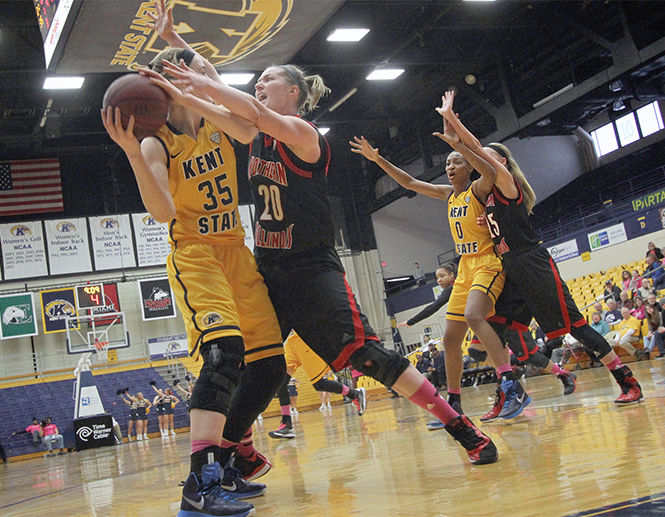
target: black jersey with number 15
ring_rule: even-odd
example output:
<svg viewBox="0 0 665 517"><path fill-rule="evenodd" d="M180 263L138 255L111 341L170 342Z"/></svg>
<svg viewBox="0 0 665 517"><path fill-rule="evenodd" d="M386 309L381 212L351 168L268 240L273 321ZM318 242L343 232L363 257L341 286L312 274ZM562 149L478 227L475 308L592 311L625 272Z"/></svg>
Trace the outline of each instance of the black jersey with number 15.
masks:
<svg viewBox="0 0 665 517"><path fill-rule="evenodd" d="M319 135L320 159L312 164L302 161L283 143L263 133L259 133L250 146L248 175L257 210L255 214L255 254L257 262L273 262L312 248L334 247L334 227L330 205L328 200L326 178L331 156L329 144L323 135Z"/></svg>
<svg viewBox="0 0 665 517"><path fill-rule="evenodd" d="M519 253L535 249L539 244L539 240L530 223L520 186L515 182L519 196L515 199L508 199L495 186L486 201L486 215L488 227L496 249L506 264Z"/></svg>

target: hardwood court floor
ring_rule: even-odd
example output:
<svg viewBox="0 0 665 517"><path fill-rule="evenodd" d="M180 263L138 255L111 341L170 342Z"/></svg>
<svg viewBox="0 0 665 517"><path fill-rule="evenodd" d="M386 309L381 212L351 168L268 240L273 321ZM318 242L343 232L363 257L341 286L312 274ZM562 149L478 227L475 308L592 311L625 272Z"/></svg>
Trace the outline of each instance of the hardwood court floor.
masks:
<svg viewBox="0 0 665 517"><path fill-rule="evenodd" d="M429 432L424 429L430 415L399 398L370 403L366 415L359 418L350 405L333 409L331 416L313 411L300 413L296 422L297 438L286 442L266 438L266 432L278 424L277 418L265 419L255 434L257 445L273 459L273 470L261 480L268 484L268 494L254 500L258 516L378 516L561 516L595 509L646 496L665 493L665 359L631 364L645 391L646 400L637 406L618 407L612 402L618 391L605 368L578 372L578 392L563 398L560 383L550 375L526 380L526 387L534 400L521 418L481 426L498 445L501 460L493 465L471 466L464 451L443 431ZM188 433L164 441L159 438L52 458L42 458L0 466L0 508L2 515L113 516L165 516L176 515L181 492L177 485L188 471ZM463 389L464 408L474 420L489 407L493 385Z"/></svg>

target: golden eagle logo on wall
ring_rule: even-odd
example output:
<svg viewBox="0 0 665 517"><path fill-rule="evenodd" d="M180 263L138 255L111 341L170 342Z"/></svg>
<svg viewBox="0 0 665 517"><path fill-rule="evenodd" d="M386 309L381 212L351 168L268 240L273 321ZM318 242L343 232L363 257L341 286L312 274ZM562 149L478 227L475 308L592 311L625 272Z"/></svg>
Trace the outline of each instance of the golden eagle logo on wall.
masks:
<svg viewBox="0 0 665 517"><path fill-rule="evenodd" d="M216 67L227 65L242 59L265 45L288 23L294 0L234 0L221 3L217 0L172 0L167 2L167 8L173 8L174 26L176 31L187 43ZM150 61L153 54L157 54L166 47L165 42L146 25L152 21L146 14L155 8L150 7L151 2L142 2L109 64L134 70ZM138 54L144 54L137 60Z"/></svg>

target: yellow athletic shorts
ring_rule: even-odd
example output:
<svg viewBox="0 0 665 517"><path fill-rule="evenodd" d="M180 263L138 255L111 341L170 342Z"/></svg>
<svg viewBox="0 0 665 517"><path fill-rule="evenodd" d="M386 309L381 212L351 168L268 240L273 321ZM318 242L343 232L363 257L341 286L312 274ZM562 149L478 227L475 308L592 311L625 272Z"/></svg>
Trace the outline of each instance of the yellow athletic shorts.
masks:
<svg viewBox="0 0 665 517"><path fill-rule="evenodd" d="M177 305L183 317L188 338L189 354L197 360L202 343L218 338L229 336L242 336L245 347L245 362L251 362L268 357L283 355L282 337L277 318L262 277L259 273L252 252L243 244L216 244L192 243L182 246L174 245L167 261L169 281L175 296Z"/></svg>
<svg viewBox="0 0 665 517"><path fill-rule="evenodd" d="M502 291L505 281L505 276L501 260L493 252L476 255L465 255L461 257L458 268L458 272L448 304L446 318L455 321L466 321L464 316L468 295L473 290L480 290L489 296L495 304ZM494 308L485 316L490 318L494 313Z"/></svg>
<svg viewBox="0 0 665 517"><path fill-rule="evenodd" d="M312 384L321 380L330 369L329 365L322 359L310 348L306 344L297 333L292 332L284 343L284 351L287 369L291 368L295 371L298 367L302 366L307 374Z"/></svg>

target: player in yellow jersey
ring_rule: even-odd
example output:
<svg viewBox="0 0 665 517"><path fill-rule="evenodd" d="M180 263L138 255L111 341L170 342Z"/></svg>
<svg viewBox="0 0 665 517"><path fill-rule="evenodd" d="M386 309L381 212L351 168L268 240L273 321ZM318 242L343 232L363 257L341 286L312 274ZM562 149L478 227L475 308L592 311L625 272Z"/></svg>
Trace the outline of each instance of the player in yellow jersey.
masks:
<svg viewBox="0 0 665 517"><path fill-rule="evenodd" d="M494 313L494 305L502 290L505 279L500 258L496 255L488 229L478 225L476 219L485 213L484 201L493 188L496 172L486 161L474 156L471 163L459 152L455 150L448 155L446 162L446 172L451 185L437 185L416 179L381 156L378 149L372 147L364 137L354 137L350 144L353 151L374 162L403 187L439 200L447 202L447 214L456 250L460 257L457 276L448 304L444 341L448 396L448 401L461 415L461 381L463 366L461 346L469 326L484 345L501 377L512 382L508 385L516 392L506 395L521 401L526 401L526 395L512 373L508 352L486 319ZM434 135L453 141L457 137L448 130ZM471 175L474 169L480 174L479 180L471 181Z"/></svg>
<svg viewBox="0 0 665 517"><path fill-rule="evenodd" d="M251 504L228 498L219 487L228 488L239 499L261 495L266 485L246 482L233 467L224 468L231 449L241 441L254 420L268 405L283 378L285 370L281 332L265 285L250 250L244 245L244 233L238 215L237 177L232 138L248 144L256 130L247 122L225 111L212 125L189 108L194 105L208 102L183 93L164 78L163 87L171 99L168 121L155 135L138 142L132 132L134 121L132 116L126 129L122 127L119 110L102 112L104 124L111 138L125 151L134 172L144 204L156 220L169 223L171 251L167 260L169 279L186 326L190 355L204 361L190 400L192 454L190 474L183 488L181 513L246 516L254 512ZM183 61L202 74L217 78L214 68L191 50L167 48L151 62L154 78L164 74L163 60L177 63ZM265 458L254 457L253 463L262 463L265 473L270 465ZM222 433L227 446L223 455L220 445ZM246 367L241 379L241 367L245 361Z"/></svg>
<svg viewBox="0 0 665 517"><path fill-rule="evenodd" d="M295 437L292 423L290 403L288 389L288 382L298 368L302 366L307 374L314 389L322 393L336 393L348 397L355 405L359 415L363 415L366 410L366 393L364 388L355 389L325 377L331 372L330 366L312 350L295 331L292 330L284 344L285 357L287 368L287 373L284 380L277 393L280 402L281 422L277 429L268 433L271 438L285 438L290 439Z"/></svg>

